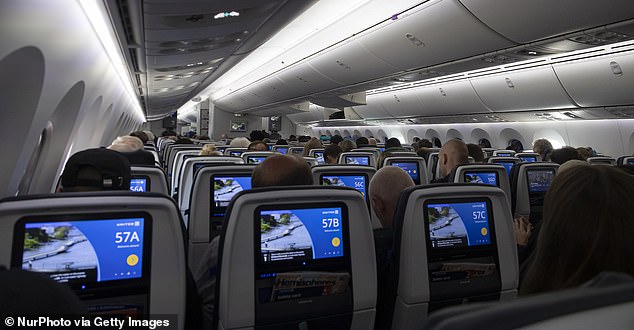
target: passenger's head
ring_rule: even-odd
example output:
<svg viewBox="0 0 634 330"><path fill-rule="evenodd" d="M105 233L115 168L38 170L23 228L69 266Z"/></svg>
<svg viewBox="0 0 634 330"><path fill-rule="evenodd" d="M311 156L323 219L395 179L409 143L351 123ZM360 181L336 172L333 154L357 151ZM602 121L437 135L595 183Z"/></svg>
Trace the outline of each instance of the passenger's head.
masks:
<svg viewBox="0 0 634 330"><path fill-rule="evenodd" d="M155 140L155 136L151 131L147 130L143 131L146 135L147 136L149 141L153 141Z"/></svg>
<svg viewBox="0 0 634 330"><path fill-rule="evenodd" d="M268 147L266 143L262 141L252 141L248 146L248 150L251 151L268 151Z"/></svg>
<svg viewBox="0 0 634 330"><path fill-rule="evenodd" d="M237 137L233 139L232 139L229 145L230 147L235 148L248 148L248 147L251 142L245 137Z"/></svg>
<svg viewBox="0 0 634 330"><path fill-rule="evenodd" d="M400 193L406 188L414 185L413 181L409 175L399 167L391 166L385 166L378 170L371 180L369 187L369 197L371 198L374 211L384 228L391 228L396 207Z"/></svg>
<svg viewBox="0 0 634 330"><path fill-rule="evenodd" d="M78 152L71 156L66 163L61 178L61 192L68 192L99 191L106 190L129 190L131 175L130 164L127 158L116 151L100 148L95 148Z"/></svg>
<svg viewBox="0 0 634 330"><path fill-rule="evenodd" d="M484 156L482 148L478 145L469 143L471 144L466 144L468 151L468 155L474 158L475 162L478 163L484 162Z"/></svg>
<svg viewBox="0 0 634 330"><path fill-rule="evenodd" d="M182 137L175 140L174 144L193 144L193 142L190 138L184 137Z"/></svg>
<svg viewBox="0 0 634 330"><path fill-rule="evenodd" d="M357 146L356 145L353 141L348 140L344 140L339 143L339 147L341 148L342 152L348 152L354 149L356 149Z"/></svg>
<svg viewBox="0 0 634 330"><path fill-rule="evenodd" d="M385 147L386 149L391 148L400 148L402 147L401 143L399 139L393 137L393 138L388 139L385 143Z"/></svg>
<svg viewBox="0 0 634 330"><path fill-rule="evenodd" d="M384 151L386 152L382 152L377 160L376 166L377 170L383 167L383 164L386 158L391 157L394 155L390 152L388 151Z"/></svg>
<svg viewBox="0 0 634 330"><path fill-rule="evenodd" d="M634 229L634 213L631 208L634 203L634 177L610 166L576 166L556 175L545 197L543 211L543 218L532 262L522 282L520 289L523 294L557 290L577 286L591 279L603 271L624 272L634 276L634 245L631 240Z"/></svg>
<svg viewBox="0 0 634 330"><path fill-rule="evenodd" d="M461 164L468 163L468 148L464 142L456 139L454 139L445 143L445 145L440 149L439 156L438 160L440 168L439 169L441 178L447 176L456 166Z"/></svg>
<svg viewBox="0 0 634 330"><path fill-rule="evenodd" d="M364 146L369 145L369 141L368 138L364 137L360 137L356 139L355 142L357 145L358 146Z"/></svg>
<svg viewBox="0 0 634 330"><path fill-rule="evenodd" d="M549 155L550 157L550 153L554 150L552 144L546 139L539 139L534 142L533 147L533 151L539 154L540 155L542 160L546 161L550 160Z"/></svg>
<svg viewBox="0 0 634 330"><path fill-rule="evenodd" d="M570 160L560 165L557 171L557 175L559 175L564 172L577 166L592 166L586 161L579 160L573 159L575 160Z"/></svg>
<svg viewBox="0 0 634 330"><path fill-rule="evenodd" d="M148 142L149 138L147 134L143 131L136 131L131 133L128 135L133 136L138 138L143 142L141 143L145 144Z"/></svg>
<svg viewBox="0 0 634 330"><path fill-rule="evenodd" d="M313 183L312 173L310 167L304 159L299 157L288 155L274 155L267 158L254 169L252 176L252 188L275 186L312 185Z"/></svg>
<svg viewBox="0 0 634 330"><path fill-rule="evenodd" d="M143 144L142 140L137 137L129 136L119 136L112 142L108 149L114 150L120 152L134 152L143 149Z"/></svg>
<svg viewBox="0 0 634 330"><path fill-rule="evenodd" d="M567 146L562 148L554 150L552 152L550 155L550 160L560 165L570 160L582 160L578 153L576 149L572 147Z"/></svg>
<svg viewBox="0 0 634 330"><path fill-rule="evenodd" d="M249 137L251 141L259 141L263 140L266 136L264 131L258 130L252 130Z"/></svg>
<svg viewBox="0 0 634 330"><path fill-rule="evenodd" d="M324 151L324 160L326 164L337 164L339 155L340 155L342 151L340 147L336 145L328 144L330 145L325 146Z"/></svg>
<svg viewBox="0 0 634 330"><path fill-rule="evenodd" d="M578 153L580 158L585 161L586 160L590 157L592 157L592 150L586 147L578 147L576 149Z"/></svg>
<svg viewBox="0 0 634 330"><path fill-rule="evenodd" d="M418 144L419 148L423 147L428 148L432 148L433 146L432 142L430 140L426 139L423 139L418 142Z"/></svg>
<svg viewBox="0 0 634 330"><path fill-rule="evenodd" d="M199 155L204 156L216 156L223 155L218 151L216 150L216 146L215 145L211 143L208 143L203 145Z"/></svg>
<svg viewBox="0 0 634 330"><path fill-rule="evenodd" d="M282 139L278 139L275 144L276 145L288 145L288 142L286 140Z"/></svg>
<svg viewBox="0 0 634 330"><path fill-rule="evenodd" d="M372 146L376 146L377 144L377 140L374 138L368 138L368 145Z"/></svg>
<svg viewBox="0 0 634 330"><path fill-rule="evenodd" d="M338 145L339 143L343 141L343 138L339 135L332 135L330 139L330 143L334 145Z"/></svg>
<svg viewBox="0 0 634 330"><path fill-rule="evenodd" d="M303 152L303 156L305 156L305 157L309 155L310 150L315 149L319 149L323 147L323 146L320 140L316 138L311 138L304 146Z"/></svg>
<svg viewBox="0 0 634 330"><path fill-rule="evenodd" d="M522 142L516 139L511 139L509 142L509 144L506 149L508 150L512 150L518 153L522 152L524 148Z"/></svg>

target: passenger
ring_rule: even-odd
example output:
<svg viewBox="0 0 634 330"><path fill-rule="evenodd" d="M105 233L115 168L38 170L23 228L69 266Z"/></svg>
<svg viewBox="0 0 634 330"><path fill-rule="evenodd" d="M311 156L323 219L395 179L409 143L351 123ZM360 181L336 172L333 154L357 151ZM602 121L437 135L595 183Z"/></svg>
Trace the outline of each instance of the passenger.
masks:
<svg viewBox="0 0 634 330"><path fill-rule="evenodd" d="M148 142L150 142L155 143L156 137L152 132L148 130L144 130L143 132L145 133L148 138Z"/></svg>
<svg viewBox="0 0 634 330"><path fill-rule="evenodd" d="M590 148L584 147L578 147L576 149L579 155L581 160L585 161L589 158L592 157L592 152Z"/></svg>
<svg viewBox="0 0 634 330"><path fill-rule="evenodd" d="M155 159L152 153L143 149L143 145L142 141L138 137L128 136L121 136L116 138L108 148L108 149L113 150L119 152L128 159L129 163L135 165L155 165Z"/></svg>
<svg viewBox="0 0 634 330"><path fill-rule="evenodd" d="M481 138L478 143L482 148L491 148L491 144L489 140L485 138Z"/></svg>
<svg viewBox="0 0 634 330"><path fill-rule="evenodd" d="M229 147L234 148L248 148L250 142L247 138L243 137L237 137L233 139L232 139L229 145Z"/></svg>
<svg viewBox="0 0 634 330"><path fill-rule="evenodd" d="M278 186L313 185L312 173L309 166L303 158L287 155L274 155L267 158L254 169L252 176L252 187L256 188ZM198 288L198 292L203 304L203 329L211 329L214 322L213 316L215 305L215 288L217 275L218 251L220 236L216 236L210 243L197 269L193 274Z"/></svg>
<svg viewBox="0 0 634 330"><path fill-rule="evenodd" d="M341 148L342 152L349 152L357 147L356 144L352 141L348 140L344 140L339 143L339 147Z"/></svg>
<svg viewBox="0 0 634 330"><path fill-rule="evenodd" d="M286 140L282 139L278 139L275 144L276 145L288 145L288 142Z"/></svg>
<svg viewBox="0 0 634 330"><path fill-rule="evenodd" d="M506 149L515 151L517 153L521 153L524 149L523 145L519 140L515 139L511 139L509 142L509 144Z"/></svg>
<svg viewBox="0 0 634 330"><path fill-rule="evenodd" d="M334 145L339 145L339 143L343 141L343 138L339 135L333 135L330 140L330 143Z"/></svg>
<svg viewBox="0 0 634 330"><path fill-rule="evenodd" d="M433 183L450 182L450 174L457 165L468 163L468 149L465 143L457 139L453 139L445 143L445 144L440 150L438 157L438 162L440 178L431 181Z"/></svg>
<svg viewBox="0 0 634 330"><path fill-rule="evenodd" d="M149 139L146 133L142 131L136 131L129 134L131 136L139 138L142 142L144 146L145 145L148 143Z"/></svg>
<svg viewBox="0 0 634 330"><path fill-rule="evenodd" d="M420 147L420 143L419 142L419 147L416 151L417 155L425 159L426 163L428 161L429 157L429 156L432 152L430 148L426 147Z"/></svg>
<svg viewBox="0 0 634 330"><path fill-rule="evenodd" d="M533 150L534 152L539 154L543 162L544 161L550 161L550 155L554 149L551 143L546 139L539 139L534 142L533 146Z"/></svg>
<svg viewBox="0 0 634 330"><path fill-rule="evenodd" d="M386 141L385 146L386 151L403 151L404 149L402 147L400 140L396 138L391 138Z"/></svg>
<svg viewBox="0 0 634 330"><path fill-rule="evenodd" d="M358 148L362 147L367 146L369 145L369 141L368 138L364 137L360 137L356 139L355 142Z"/></svg>
<svg viewBox="0 0 634 330"><path fill-rule="evenodd" d="M281 135L277 132L272 132L270 135L270 140L276 141L282 139Z"/></svg>
<svg viewBox="0 0 634 330"><path fill-rule="evenodd" d="M550 155L550 160L560 165L570 160L582 160L575 148L569 146L565 146L565 147L558 149L552 151Z"/></svg>
<svg viewBox="0 0 634 330"><path fill-rule="evenodd" d="M311 138L304 146L303 152L302 156L307 157L312 149L318 149L323 148L323 146L320 140L316 138Z"/></svg>
<svg viewBox="0 0 634 330"><path fill-rule="evenodd" d="M126 157L115 151L102 148L96 148L78 152L71 156L66 163L61 178L61 183L60 192L77 192L111 190L129 190L131 175L130 164Z"/></svg>
<svg viewBox="0 0 634 330"><path fill-rule="evenodd" d="M386 158L394 156L393 155L391 152L387 151L384 152L382 152L377 160L377 162L376 166L377 170L382 168L383 166L383 164Z"/></svg>
<svg viewBox="0 0 634 330"><path fill-rule="evenodd" d="M383 228L373 230L377 271L377 312L375 329L386 329L390 328L391 322L391 313L387 310L388 302L387 295L389 284L389 270L393 260L393 246L394 232L392 227L394 216L400 193L405 189L415 185L410 176L401 168L393 166L387 166L378 170L371 180L369 186L369 196L372 201L372 207Z"/></svg>
<svg viewBox="0 0 634 330"><path fill-rule="evenodd" d="M208 144L204 144L199 154L201 156L222 156L222 153L216 150L216 146L212 143L206 143Z"/></svg>
<svg viewBox="0 0 634 330"><path fill-rule="evenodd" d="M338 162L339 155L340 155L342 151L340 147L336 145L328 144L330 145L325 146L324 151L324 160L326 164L337 164Z"/></svg>
<svg viewBox="0 0 634 330"><path fill-rule="evenodd" d="M634 246L631 235L634 231L634 213L631 208L634 203L634 177L610 166L576 166L555 177L550 188L545 197L542 227L537 240L537 247L520 285L520 294L527 294L543 292L575 287L591 279L603 271L615 271L634 275Z"/></svg>
<svg viewBox="0 0 634 330"><path fill-rule="evenodd" d="M266 143L262 141L252 141L248 146L248 150L251 151L268 151L268 147Z"/></svg>
<svg viewBox="0 0 634 330"><path fill-rule="evenodd" d="M474 144L469 144L465 145L467 146L469 156L474 158L475 163L480 163L484 162L484 154L482 148L478 145Z"/></svg>
<svg viewBox="0 0 634 330"><path fill-rule="evenodd" d="M252 141L261 141L265 138L266 138L265 132L260 130L254 130L250 132L249 139Z"/></svg>
<svg viewBox="0 0 634 330"><path fill-rule="evenodd" d="M427 139L423 139L418 142L418 144L419 148L423 147L428 148L433 148L433 145L431 141Z"/></svg>
<svg viewBox="0 0 634 330"><path fill-rule="evenodd" d="M587 161L574 159L566 162L560 165L557 171L557 175L558 175L576 166L591 166Z"/></svg>
<svg viewBox="0 0 634 330"><path fill-rule="evenodd" d="M190 138L186 137L181 137L177 139L176 139L174 143L175 144L193 144L193 142Z"/></svg>
<svg viewBox="0 0 634 330"><path fill-rule="evenodd" d="M371 146L376 147L377 145L377 141L376 139L371 137L372 138L368 138L368 145Z"/></svg>

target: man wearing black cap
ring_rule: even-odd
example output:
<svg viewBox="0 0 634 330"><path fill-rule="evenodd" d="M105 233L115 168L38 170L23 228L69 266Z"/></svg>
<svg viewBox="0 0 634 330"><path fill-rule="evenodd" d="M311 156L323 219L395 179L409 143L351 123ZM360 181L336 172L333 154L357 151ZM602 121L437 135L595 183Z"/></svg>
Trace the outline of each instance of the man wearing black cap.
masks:
<svg viewBox="0 0 634 330"><path fill-rule="evenodd" d="M61 177L61 192L78 192L91 191L114 190L129 190L131 175L130 164L126 157L115 151L101 148L95 148L82 151L76 153L68 159Z"/></svg>

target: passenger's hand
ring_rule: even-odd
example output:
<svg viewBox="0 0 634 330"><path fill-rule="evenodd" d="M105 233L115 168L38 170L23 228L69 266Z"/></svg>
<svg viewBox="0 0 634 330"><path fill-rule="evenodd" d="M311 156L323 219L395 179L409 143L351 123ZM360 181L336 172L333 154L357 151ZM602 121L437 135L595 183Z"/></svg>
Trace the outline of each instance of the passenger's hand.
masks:
<svg viewBox="0 0 634 330"><path fill-rule="evenodd" d="M518 216L513 220L514 224L514 231L516 239L517 244L521 246L526 246L531 235L532 234L533 226L526 218L522 216Z"/></svg>

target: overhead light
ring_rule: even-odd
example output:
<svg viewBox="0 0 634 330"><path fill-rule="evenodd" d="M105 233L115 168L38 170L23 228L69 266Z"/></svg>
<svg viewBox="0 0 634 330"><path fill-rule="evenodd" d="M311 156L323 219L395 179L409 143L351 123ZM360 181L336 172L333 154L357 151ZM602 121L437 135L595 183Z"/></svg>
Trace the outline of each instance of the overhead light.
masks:
<svg viewBox="0 0 634 330"><path fill-rule="evenodd" d="M223 12L219 13L214 16L214 19L221 19L231 17L236 17L240 16L240 13L235 11L230 11L232 12Z"/></svg>
<svg viewBox="0 0 634 330"><path fill-rule="evenodd" d="M130 100L130 103L140 121L147 122L140 104L128 71L127 66L115 33L103 1L77 1L85 15L106 53L112 68L117 74Z"/></svg>

